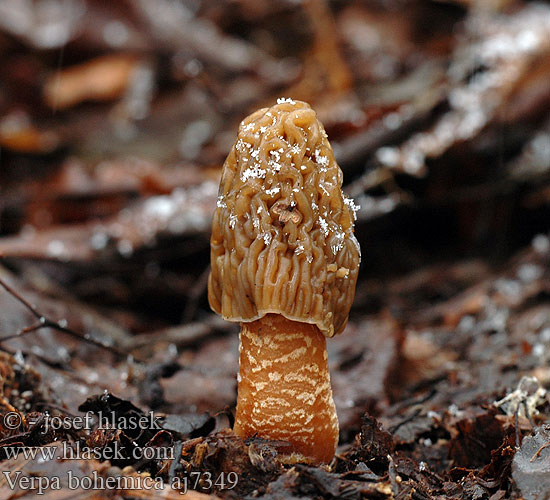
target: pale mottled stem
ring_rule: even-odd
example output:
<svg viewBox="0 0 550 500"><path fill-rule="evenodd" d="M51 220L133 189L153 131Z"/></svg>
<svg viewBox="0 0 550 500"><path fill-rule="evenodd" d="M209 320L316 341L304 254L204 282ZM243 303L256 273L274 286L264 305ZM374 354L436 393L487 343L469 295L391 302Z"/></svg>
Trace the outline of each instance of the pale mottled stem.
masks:
<svg viewBox="0 0 550 500"><path fill-rule="evenodd" d="M234 430L236 434L245 437L257 436L267 439L289 442L290 446L279 448L280 458L287 463L303 462L312 463L327 463L333 458L338 441L338 422L331 388L325 337L315 325L291 321L278 314L268 314L259 320L241 324L240 345L240 371L236 417Z"/></svg>

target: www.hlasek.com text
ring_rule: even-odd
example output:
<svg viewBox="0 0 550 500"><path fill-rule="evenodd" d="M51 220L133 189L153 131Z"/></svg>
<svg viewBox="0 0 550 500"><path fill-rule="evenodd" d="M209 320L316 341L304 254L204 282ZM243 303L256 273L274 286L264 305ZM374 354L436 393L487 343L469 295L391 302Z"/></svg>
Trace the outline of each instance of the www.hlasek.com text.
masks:
<svg viewBox="0 0 550 500"><path fill-rule="evenodd" d="M144 459L151 460L174 460L174 447L150 446L152 447L123 447L118 441L114 441L107 446L103 447L91 447L84 445L78 441L73 444L65 441L58 446L27 447L15 446L10 446L2 447L7 459L16 459L20 457L26 460L33 460L37 458L43 462L56 459L63 460L84 460L93 459L101 461L106 460L124 460L131 458L138 460Z"/></svg>

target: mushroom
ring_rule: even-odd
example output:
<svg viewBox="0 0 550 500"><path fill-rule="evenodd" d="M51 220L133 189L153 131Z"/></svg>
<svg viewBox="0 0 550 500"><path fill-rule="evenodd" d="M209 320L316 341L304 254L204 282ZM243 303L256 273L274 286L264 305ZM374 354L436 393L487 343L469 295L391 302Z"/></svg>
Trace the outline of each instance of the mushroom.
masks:
<svg viewBox="0 0 550 500"><path fill-rule="evenodd" d="M274 107L261 109L247 117L240 125L237 139L224 164L211 236L211 272L208 285L208 297L211 308L227 320L241 323L237 408L234 433L245 438L254 436L286 443L277 446L280 459L286 463L327 463L333 458L338 441L339 427L330 383L326 339L344 330L354 295L360 258L360 248L353 233L356 205L342 194L342 172L337 164L323 127L308 103L280 98Z"/></svg>

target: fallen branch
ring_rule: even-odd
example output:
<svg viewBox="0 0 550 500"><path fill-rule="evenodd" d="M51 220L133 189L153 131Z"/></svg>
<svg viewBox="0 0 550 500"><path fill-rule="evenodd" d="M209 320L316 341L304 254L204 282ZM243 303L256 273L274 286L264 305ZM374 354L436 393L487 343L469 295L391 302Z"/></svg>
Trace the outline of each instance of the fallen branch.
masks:
<svg viewBox="0 0 550 500"><path fill-rule="evenodd" d="M21 295L3 280L0 277L0 285L12 296L28 310L39 322L21 329L17 333L0 338L1 342L21 337L29 333L45 328L51 328L64 333L72 337L109 351L114 353L122 358L127 358L132 355L114 346L106 344L98 340L93 338L88 334L82 334L66 326L66 320L55 321L43 315ZM135 361L144 362L142 361L134 358Z"/></svg>

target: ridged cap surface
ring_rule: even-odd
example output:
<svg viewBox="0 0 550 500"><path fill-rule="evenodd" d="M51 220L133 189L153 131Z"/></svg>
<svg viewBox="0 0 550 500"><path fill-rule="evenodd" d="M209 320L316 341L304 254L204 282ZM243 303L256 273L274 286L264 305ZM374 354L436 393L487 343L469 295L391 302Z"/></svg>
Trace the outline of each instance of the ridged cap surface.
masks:
<svg viewBox="0 0 550 500"><path fill-rule="evenodd" d="M360 259L360 249L353 232L356 206L342 194L342 172L337 164L323 127L307 103L288 99L279 101L274 107L257 110L240 124L238 137L223 166L217 207L213 221L211 241L211 273L209 278L208 295L211 308L229 321L247 322L256 320L269 313L280 314L291 320L315 324L328 337L341 332L345 326L354 295Z"/></svg>

